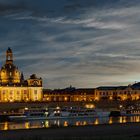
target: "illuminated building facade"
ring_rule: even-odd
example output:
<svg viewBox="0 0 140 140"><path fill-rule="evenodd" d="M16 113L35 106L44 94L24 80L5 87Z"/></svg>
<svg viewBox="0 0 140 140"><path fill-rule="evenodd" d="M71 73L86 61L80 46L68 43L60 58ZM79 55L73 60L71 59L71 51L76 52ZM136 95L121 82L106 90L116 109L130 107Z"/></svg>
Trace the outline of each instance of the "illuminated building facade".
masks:
<svg viewBox="0 0 140 140"><path fill-rule="evenodd" d="M6 52L6 60L5 64L1 67L0 72L0 102L18 102L25 101L23 102L37 101L41 101L42 99L42 80L41 78L37 78L35 74L31 75L30 78L25 80L24 77L23 73L21 73L16 65L14 64L13 59L13 54L11 49L9 47Z"/></svg>
<svg viewBox="0 0 140 140"><path fill-rule="evenodd" d="M52 102L89 102L94 101L95 96L94 93L94 89L91 88L87 89L84 88L78 89L71 87L64 89L49 90L45 89L47 90L44 89L43 94L43 101Z"/></svg>
<svg viewBox="0 0 140 140"><path fill-rule="evenodd" d="M139 100L140 98L140 83L134 83L136 84L126 86L110 87L99 87L95 89L95 99L98 100L117 100L121 101L130 100Z"/></svg>
<svg viewBox="0 0 140 140"><path fill-rule="evenodd" d="M89 89L90 88L81 89L77 89L70 87L70 88L54 90L44 90L43 95L43 101L52 102L87 102L108 100L109 101L118 101L135 100L140 100L140 83L134 83L136 84L126 86L122 86L110 87L112 86L106 87L98 87L94 89L95 88Z"/></svg>

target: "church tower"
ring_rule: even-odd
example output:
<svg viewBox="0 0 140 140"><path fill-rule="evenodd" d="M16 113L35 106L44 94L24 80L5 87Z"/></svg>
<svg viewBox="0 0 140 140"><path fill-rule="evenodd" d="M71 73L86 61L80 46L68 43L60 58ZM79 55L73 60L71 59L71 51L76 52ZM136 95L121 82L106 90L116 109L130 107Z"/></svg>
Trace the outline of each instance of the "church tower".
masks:
<svg viewBox="0 0 140 140"><path fill-rule="evenodd" d="M13 64L13 54L11 48L8 48L6 52L6 64Z"/></svg>

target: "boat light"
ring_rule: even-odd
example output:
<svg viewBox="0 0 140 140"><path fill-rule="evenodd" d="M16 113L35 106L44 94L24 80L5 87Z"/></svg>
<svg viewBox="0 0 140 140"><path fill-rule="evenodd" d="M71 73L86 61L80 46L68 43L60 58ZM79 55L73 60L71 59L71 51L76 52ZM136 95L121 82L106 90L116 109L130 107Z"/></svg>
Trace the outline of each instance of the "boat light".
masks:
<svg viewBox="0 0 140 140"><path fill-rule="evenodd" d="M28 108L26 107L23 109L28 110Z"/></svg>

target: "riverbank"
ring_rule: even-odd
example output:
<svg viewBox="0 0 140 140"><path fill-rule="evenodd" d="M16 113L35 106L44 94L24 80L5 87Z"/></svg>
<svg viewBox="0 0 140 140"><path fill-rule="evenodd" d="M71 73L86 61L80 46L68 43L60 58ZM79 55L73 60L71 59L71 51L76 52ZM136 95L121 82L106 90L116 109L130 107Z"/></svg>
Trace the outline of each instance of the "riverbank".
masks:
<svg viewBox="0 0 140 140"><path fill-rule="evenodd" d="M96 108L100 108L111 109L109 110L116 108L118 108L120 104L126 104L125 102L121 102L117 101L119 102L111 101L99 101L97 102L27 102L29 103L25 102L21 102L15 103L17 102L9 103L10 102L6 103L0 103L0 110L2 111L15 110L20 108L29 107L35 107L39 106L42 107L40 106L45 107L52 107L61 106L59 107L64 106L84 106L86 104L94 104Z"/></svg>
<svg viewBox="0 0 140 140"><path fill-rule="evenodd" d="M119 124L105 125L87 126L81 127L83 126L77 127L69 127L55 128L37 129L24 130L8 131L1 131L0 134L0 139L3 140L94 140L119 140L117 139L126 140L139 140L140 138L140 123L128 123L126 124Z"/></svg>

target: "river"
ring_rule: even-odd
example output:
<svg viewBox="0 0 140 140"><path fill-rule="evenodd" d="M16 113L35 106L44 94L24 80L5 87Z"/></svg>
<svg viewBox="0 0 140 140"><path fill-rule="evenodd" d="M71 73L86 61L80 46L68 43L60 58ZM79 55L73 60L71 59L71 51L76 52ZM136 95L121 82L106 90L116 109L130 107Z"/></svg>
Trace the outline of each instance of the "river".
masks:
<svg viewBox="0 0 140 140"><path fill-rule="evenodd" d="M92 125L109 124L114 124L135 122L135 123L140 122L140 116L128 116L130 117L122 116L124 117L120 116L122 117L107 117L95 118L89 117L91 118L81 118L65 119L60 119L44 120L27 121L25 121L3 122L0 123L0 130L10 130L25 129L29 129L42 128L59 127L57 128L62 127L79 126Z"/></svg>

